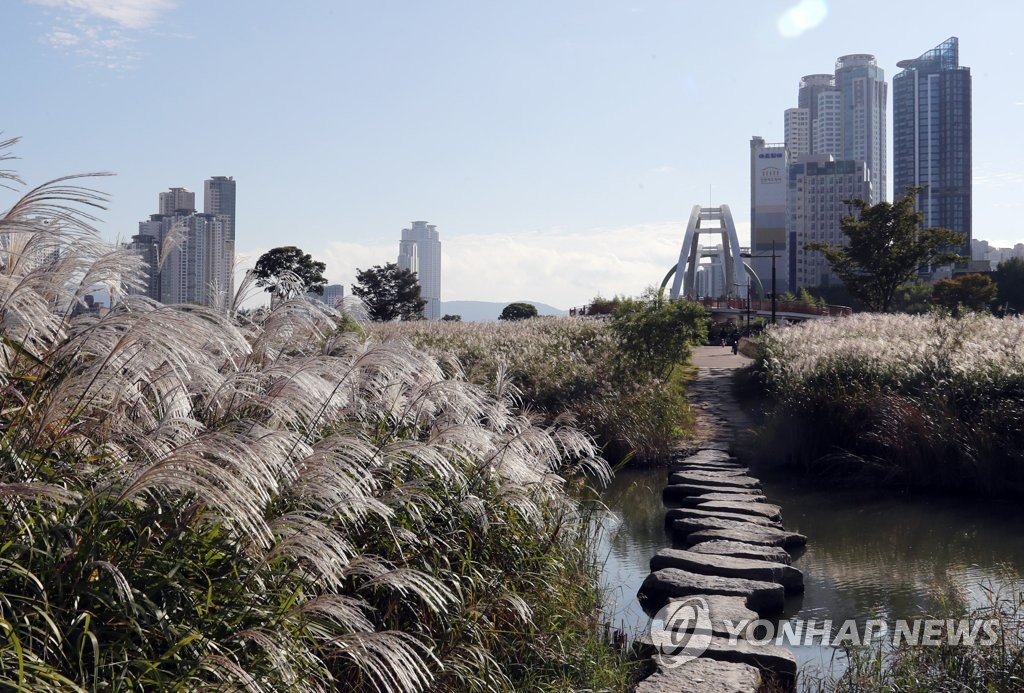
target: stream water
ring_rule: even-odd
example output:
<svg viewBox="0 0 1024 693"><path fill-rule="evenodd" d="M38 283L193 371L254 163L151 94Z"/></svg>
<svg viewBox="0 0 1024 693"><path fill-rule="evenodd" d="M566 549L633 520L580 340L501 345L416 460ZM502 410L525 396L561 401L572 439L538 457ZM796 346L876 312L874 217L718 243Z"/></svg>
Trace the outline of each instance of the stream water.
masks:
<svg viewBox="0 0 1024 693"><path fill-rule="evenodd" d="M1005 588L1006 581L1024 574L1024 513L1012 503L887 495L872 491L827 491L763 479L763 487L770 503L781 506L785 528L807 535L807 549L792 561L805 575L805 594L787 599L783 620L830 620L834 623L855 619L862 628L867 619L910 619L938 612L943 594L965 594L973 607L986 604L989 590ZM665 527L661 492L666 480L665 469L622 470L601 496L608 509L600 549L604 563L603 578L609 597L608 622L631 637L647 628L649 620L636 602L636 593L649 571L649 560L656 551L672 544ZM834 665L838 651L830 646L790 646L806 676Z"/></svg>

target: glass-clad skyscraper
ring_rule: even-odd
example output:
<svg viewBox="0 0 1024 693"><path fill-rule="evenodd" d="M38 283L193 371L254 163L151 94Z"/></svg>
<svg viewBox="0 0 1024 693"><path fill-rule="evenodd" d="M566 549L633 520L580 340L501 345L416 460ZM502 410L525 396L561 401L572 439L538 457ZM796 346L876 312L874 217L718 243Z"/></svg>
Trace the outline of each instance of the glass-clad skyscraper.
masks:
<svg viewBox="0 0 1024 693"><path fill-rule="evenodd" d="M959 65L957 37L952 37L915 59L903 60L897 64L903 70L893 77L894 194L901 197L912 187L925 187L918 197L917 208L925 214L924 225L930 227L944 227L964 234L963 254L970 256L971 240L972 196L971 179L972 171L971 80L970 69Z"/></svg>

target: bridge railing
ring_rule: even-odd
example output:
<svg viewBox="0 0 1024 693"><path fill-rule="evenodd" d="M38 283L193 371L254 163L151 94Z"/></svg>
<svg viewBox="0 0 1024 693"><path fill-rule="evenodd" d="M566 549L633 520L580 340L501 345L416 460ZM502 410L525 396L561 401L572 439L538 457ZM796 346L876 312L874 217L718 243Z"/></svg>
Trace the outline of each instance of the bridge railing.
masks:
<svg viewBox="0 0 1024 693"><path fill-rule="evenodd" d="M770 312L772 308L772 299L747 299L738 297L718 298L709 298L705 297L697 300L710 309L727 309L740 311L763 312ZM849 315L854 311L846 306L831 305L819 306L801 302L783 301L776 301L775 306L776 313L792 313L836 317Z"/></svg>
<svg viewBox="0 0 1024 693"><path fill-rule="evenodd" d="M747 311L760 313L772 311L772 299L748 299L736 297L722 298L703 297L696 300L713 311L727 309L743 312ZM850 307L834 305L818 306L800 302L786 301L777 301L775 308L777 313L790 313L834 317L839 317L849 315L853 312ZM591 316L610 317L610 312L604 304L596 311L592 305L570 308L570 316Z"/></svg>

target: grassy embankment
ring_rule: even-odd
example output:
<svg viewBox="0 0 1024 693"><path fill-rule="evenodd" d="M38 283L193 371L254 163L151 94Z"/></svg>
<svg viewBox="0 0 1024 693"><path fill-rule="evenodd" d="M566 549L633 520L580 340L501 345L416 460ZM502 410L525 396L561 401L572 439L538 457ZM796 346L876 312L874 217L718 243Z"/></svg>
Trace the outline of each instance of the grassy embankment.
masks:
<svg viewBox="0 0 1024 693"><path fill-rule="evenodd" d="M90 225L104 197L64 179L33 190L0 215L0 686L25 690L522 690L625 689L631 671L596 633L601 602L586 519L566 486L610 473L587 435L556 420L542 426L521 412L502 378L478 386L458 376L457 368L401 341L381 342L338 330L338 318L302 301L289 301L253 323L228 310L162 305L120 291L141 281L137 257L104 243ZM71 317L70 309L98 283L106 284L117 304L106 314Z"/></svg>
<svg viewBox="0 0 1024 693"><path fill-rule="evenodd" d="M839 320L810 322L796 327L768 331L762 336L754 373L775 404L759 447L771 461L795 465L806 474L852 483L874 483L912 489L985 495L1017 495L1024 489L1024 319L971 315L959 319L934 315L919 316L861 314Z"/></svg>

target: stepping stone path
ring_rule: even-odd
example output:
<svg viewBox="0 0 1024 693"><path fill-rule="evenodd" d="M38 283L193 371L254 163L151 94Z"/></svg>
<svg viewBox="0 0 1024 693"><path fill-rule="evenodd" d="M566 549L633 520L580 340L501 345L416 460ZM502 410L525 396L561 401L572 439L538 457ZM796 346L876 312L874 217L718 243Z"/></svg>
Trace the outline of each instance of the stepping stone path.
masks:
<svg viewBox="0 0 1024 693"><path fill-rule="evenodd" d="M784 508L770 504L762 491L760 482L731 451L750 425L731 391L732 373L743 357L732 356L729 349L704 347L695 355L699 376L690 384L688 397L697 417L698 448L670 463L668 483L663 490L667 525L678 548L664 548L651 557L651 571L638 592L639 602L652 618L652 630L636 642L639 653L653 656L652 674L636 686L637 693L700 691L756 692L766 684L774 691L794 688L797 668L793 654L783 646L748 640L739 625L780 614L787 594L800 594L804 588L803 572L792 566L791 553L806 545L806 536L784 529ZM723 363L724 367L711 367L708 363Z"/></svg>

